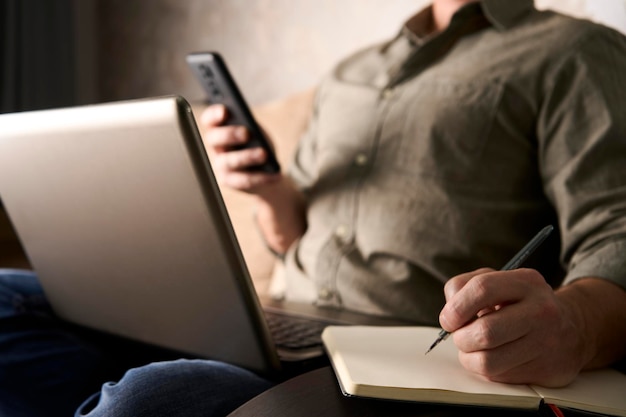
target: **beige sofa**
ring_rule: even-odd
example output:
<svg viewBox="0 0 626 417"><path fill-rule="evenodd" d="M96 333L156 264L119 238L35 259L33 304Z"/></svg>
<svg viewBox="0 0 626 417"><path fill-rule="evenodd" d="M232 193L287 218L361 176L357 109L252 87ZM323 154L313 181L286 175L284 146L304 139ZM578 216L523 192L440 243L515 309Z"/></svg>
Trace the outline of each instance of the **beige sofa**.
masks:
<svg viewBox="0 0 626 417"><path fill-rule="evenodd" d="M313 89L253 108L253 111L259 122L274 140L278 158L285 169L288 165L298 139L306 126L312 105L313 97ZM233 223L234 228L252 277L259 292L264 293L268 290L269 282L275 263L274 257L267 251L253 222L252 216L251 197L243 193L228 189L222 189L223 196ZM0 204L0 268L30 268L29 263L14 233L4 210ZM199 117L202 110L202 106L194 106L194 113Z"/></svg>

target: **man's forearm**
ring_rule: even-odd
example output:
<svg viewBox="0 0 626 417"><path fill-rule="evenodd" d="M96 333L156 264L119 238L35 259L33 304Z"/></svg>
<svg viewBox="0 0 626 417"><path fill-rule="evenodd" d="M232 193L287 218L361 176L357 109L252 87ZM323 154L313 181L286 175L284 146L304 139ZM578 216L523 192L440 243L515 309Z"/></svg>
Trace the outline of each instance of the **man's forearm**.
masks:
<svg viewBox="0 0 626 417"><path fill-rule="evenodd" d="M609 365L623 358L626 353L626 290L607 280L596 278L584 278L557 289L557 296L568 308L582 333L585 355L583 359L584 369L596 368Z"/></svg>
<svg viewBox="0 0 626 417"><path fill-rule="evenodd" d="M269 248L275 252L281 254L285 253L294 241L298 239L306 231L305 201L304 197L296 188L288 177L284 177L281 181L270 185L262 193L257 195L255 211L257 224Z"/></svg>

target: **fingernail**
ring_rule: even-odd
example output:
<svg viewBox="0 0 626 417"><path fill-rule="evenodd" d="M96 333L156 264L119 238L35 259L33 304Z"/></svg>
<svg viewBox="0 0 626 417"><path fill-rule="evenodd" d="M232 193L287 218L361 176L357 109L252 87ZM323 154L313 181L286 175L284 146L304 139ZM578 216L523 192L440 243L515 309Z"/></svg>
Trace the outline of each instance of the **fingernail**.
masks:
<svg viewBox="0 0 626 417"><path fill-rule="evenodd" d="M264 162L265 155L263 149L258 147L253 149L252 150L252 155L251 155L255 162Z"/></svg>
<svg viewBox="0 0 626 417"><path fill-rule="evenodd" d="M236 128L234 133L236 138L243 142L244 141L247 139L247 130L243 127L239 127L237 128Z"/></svg>
<svg viewBox="0 0 626 417"><path fill-rule="evenodd" d="M216 119L223 119L225 110L223 106L219 105L217 105L212 108L212 116Z"/></svg>

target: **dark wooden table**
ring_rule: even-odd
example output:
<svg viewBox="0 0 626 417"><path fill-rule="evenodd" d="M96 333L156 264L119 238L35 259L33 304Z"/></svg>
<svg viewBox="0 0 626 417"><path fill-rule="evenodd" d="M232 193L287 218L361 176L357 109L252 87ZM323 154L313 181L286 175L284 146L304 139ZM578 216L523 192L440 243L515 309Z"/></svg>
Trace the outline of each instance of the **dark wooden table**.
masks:
<svg viewBox="0 0 626 417"><path fill-rule="evenodd" d="M331 367L326 366L290 379L254 398L230 414L228 417L372 417L418 417L422 416L441 417L471 415L493 417L514 417L547 416L553 415L547 408L540 411L527 411L439 405L377 400L343 396Z"/></svg>

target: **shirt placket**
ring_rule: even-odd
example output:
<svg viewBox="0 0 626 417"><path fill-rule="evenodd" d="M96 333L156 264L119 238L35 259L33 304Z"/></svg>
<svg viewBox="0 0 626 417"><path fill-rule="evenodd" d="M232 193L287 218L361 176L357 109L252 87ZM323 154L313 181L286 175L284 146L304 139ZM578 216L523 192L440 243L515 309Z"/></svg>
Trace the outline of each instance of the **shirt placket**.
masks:
<svg viewBox="0 0 626 417"><path fill-rule="evenodd" d="M337 204L338 210L330 216L329 221L332 225L333 232L330 238L322 248L316 264L317 286L317 305L340 307L342 303L340 294L337 289L338 270L342 261L350 251L355 250L355 227L358 208L357 202L360 188L367 168L371 160L374 147L372 139L352 156L349 172L351 187L342 194L340 203Z"/></svg>
<svg viewBox="0 0 626 417"><path fill-rule="evenodd" d="M328 220L333 233L320 250L315 269L318 305L338 307L342 306L342 297L338 290L337 281L340 277L339 271L350 271L350 266L342 267L342 262L346 262L347 255L354 250L359 250L355 246L357 230L356 226L359 213L359 204L367 204L359 198L362 186L375 159L378 147L385 135L384 124L394 102L400 98L403 81L414 77L437 61L452 48L459 38L484 26L486 21L482 16L473 15L466 19L458 19L444 32L411 49L406 50L401 56L395 56L394 62L401 64L380 69L380 76L387 82L372 86L379 89L378 96L373 95L370 136L356 148L351 158L349 170L349 183L338 197L337 211L330 213ZM368 224L365 220L361 224ZM414 39L408 40L414 43Z"/></svg>
<svg viewBox="0 0 626 417"><path fill-rule="evenodd" d="M356 227L360 201L360 191L371 166L375 160L375 154L383 133L383 125L396 94L394 88L381 88L377 95L372 95L372 107L370 136L357 147L351 156L349 170L350 186L345 188L337 205L338 210L329 217L333 232L330 238L322 248L316 263L317 304L323 306L341 307L342 303L341 295L337 288L338 271L348 254L355 249ZM386 80L390 80L389 73L381 74ZM409 55L412 50L408 49L404 52ZM367 120L367 115L362 116Z"/></svg>

